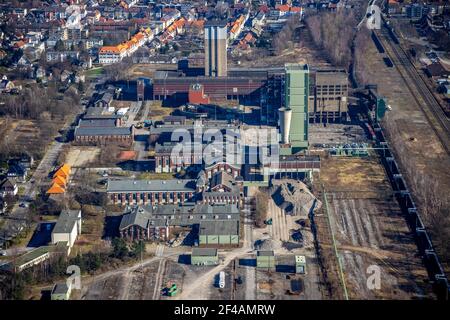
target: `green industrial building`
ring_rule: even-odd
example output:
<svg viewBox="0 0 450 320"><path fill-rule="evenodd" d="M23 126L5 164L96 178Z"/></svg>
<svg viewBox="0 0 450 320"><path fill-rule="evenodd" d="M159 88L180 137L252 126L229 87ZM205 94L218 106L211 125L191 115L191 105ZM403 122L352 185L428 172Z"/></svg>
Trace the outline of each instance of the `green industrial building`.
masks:
<svg viewBox="0 0 450 320"><path fill-rule="evenodd" d="M206 265L208 266L213 265L217 265L219 262L218 253L217 249L213 248L195 248L192 250L191 259L191 264L194 265Z"/></svg>
<svg viewBox="0 0 450 320"><path fill-rule="evenodd" d="M257 251L256 266L261 269L269 269L267 270L275 269L275 263L276 263L275 259L275 255L273 251Z"/></svg>
<svg viewBox="0 0 450 320"><path fill-rule="evenodd" d="M71 293L72 289L71 283L67 284L68 283L58 283L54 285L54 286L51 293L51 300L69 300L70 298Z"/></svg>
<svg viewBox="0 0 450 320"><path fill-rule="evenodd" d="M301 274L306 274L306 257L302 255L296 255L295 258L295 267L296 273Z"/></svg>
<svg viewBox="0 0 450 320"><path fill-rule="evenodd" d="M282 137L280 152L281 155L291 155L308 148L308 123L309 119L308 112L309 90L309 68L307 64L301 64L289 63L285 65L285 107L279 110L281 138Z"/></svg>
<svg viewBox="0 0 450 320"><path fill-rule="evenodd" d="M211 246L233 245L239 245L239 220L230 220L220 221L210 220L208 221L201 221L199 227L199 245L202 246L213 245Z"/></svg>

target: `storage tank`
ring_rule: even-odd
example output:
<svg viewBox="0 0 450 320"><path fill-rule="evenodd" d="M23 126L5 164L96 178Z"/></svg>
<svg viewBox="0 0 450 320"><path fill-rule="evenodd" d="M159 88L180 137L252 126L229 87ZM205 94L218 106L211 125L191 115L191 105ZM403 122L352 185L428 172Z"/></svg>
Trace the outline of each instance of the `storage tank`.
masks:
<svg viewBox="0 0 450 320"><path fill-rule="evenodd" d="M222 270L219 274L219 288L223 288L222 289L225 287L225 272L223 271Z"/></svg>
<svg viewBox="0 0 450 320"><path fill-rule="evenodd" d="M291 123L292 113L292 109L288 108L280 108L279 111L280 130L281 138L281 143L284 144L288 144L289 142L289 135Z"/></svg>

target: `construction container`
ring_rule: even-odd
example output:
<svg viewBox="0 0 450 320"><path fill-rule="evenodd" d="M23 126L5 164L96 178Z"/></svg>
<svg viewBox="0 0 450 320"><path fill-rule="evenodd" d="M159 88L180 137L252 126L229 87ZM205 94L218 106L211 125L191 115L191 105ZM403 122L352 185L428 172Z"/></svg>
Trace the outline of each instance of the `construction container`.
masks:
<svg viewBox="0 0 450 320"><path fill-rule="evenodd" d="M302 255L296 255L295 258L295 267L296 273L301 274L306 274L306 257Z"/></svg>

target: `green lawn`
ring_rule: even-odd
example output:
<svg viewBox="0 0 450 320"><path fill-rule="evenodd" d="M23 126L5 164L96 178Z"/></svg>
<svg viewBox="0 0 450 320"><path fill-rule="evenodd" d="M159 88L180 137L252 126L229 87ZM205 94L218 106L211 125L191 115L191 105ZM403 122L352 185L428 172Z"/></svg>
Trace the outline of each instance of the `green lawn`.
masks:
<svg viewBox="0 0 450 320"><path fill-rule="evenodd" d="M103 72L104 71L103 67L97 67L99 68L94 68L86 71L85 75L87 76L85 77L94 78L100 76Z"/></svg>

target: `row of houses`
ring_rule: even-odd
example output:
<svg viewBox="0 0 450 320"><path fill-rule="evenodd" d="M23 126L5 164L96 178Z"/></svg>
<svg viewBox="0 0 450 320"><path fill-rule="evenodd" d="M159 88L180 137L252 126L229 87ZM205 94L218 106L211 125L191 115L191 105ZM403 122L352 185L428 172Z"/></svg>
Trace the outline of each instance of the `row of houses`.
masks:
<svg viewBox="0 0 450 320"><path fill-rule="evenodd" d="M136 50L147 42L153 40L153 33L149 27L140 31L130 38L129 40L115 46L104 46L100 48L98 56L100 64L109 64L116 63L122 60L124 57L131 56Z"/></svg>

